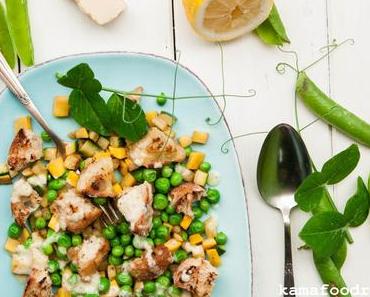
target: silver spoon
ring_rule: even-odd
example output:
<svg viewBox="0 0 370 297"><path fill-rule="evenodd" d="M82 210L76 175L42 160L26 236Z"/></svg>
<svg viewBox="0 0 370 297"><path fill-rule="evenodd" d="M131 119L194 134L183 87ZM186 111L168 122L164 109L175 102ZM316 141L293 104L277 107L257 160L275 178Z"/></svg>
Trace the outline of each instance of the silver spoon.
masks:
<svg viewBox="0 0 370 297"><path fill-rule="evenodd" d="M8 64L3 55L0 52L0 78L6 85L9 89L24 106L40 125L54 141L57 147L58 153L65 157L65 147L63 142L49 126L46 121L42 116L37 108L31 100L30 96L27 93Z"/></svg>
<svg viewBox="0 0 370 297"><path fill-rule="evenodd" d="M259 192L267 204L280 210L282 214L284 223L285 243L285 254L284 287L289 294L285 296L295 297L291 292L290 288L294 288L294 280L292 260L291 240L290 229L290 215L291 211L296 205L294 198L294 194L296 190L302 182L312 171L311 161L306 147L302 139L296 130L288 124L280 124L271 130L265 140L260 153L257 169L257 180Z"/></svg>

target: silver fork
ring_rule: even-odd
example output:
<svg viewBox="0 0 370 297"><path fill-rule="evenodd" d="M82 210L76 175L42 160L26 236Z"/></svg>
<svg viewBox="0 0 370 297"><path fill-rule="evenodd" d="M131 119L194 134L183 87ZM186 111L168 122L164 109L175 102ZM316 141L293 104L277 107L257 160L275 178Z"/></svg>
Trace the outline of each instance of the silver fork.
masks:
<svg viewBox="0 0 370 297"><path fill-rule="evenodd" d="M100 219L104 226L106 227L110 225L117 225L124 220L123 215L118 211L116 206L114 202L109 201L104 205L98 205L100 209L101 209L103 213L103 217L101 218Z"/></svg>
<svg viewBox="0 0 370 297"><path fill-rule="evenodd" d="M52 139L56 145L59 154L61 154L64 158L65 154L65 146L63 142L49 126L46 121L42 116L37 108L31 100L31 99L10 67L2 54L0 52L0 77L9 89L15 96L18 100L29 112L40 125L48 134Z"/></svg>

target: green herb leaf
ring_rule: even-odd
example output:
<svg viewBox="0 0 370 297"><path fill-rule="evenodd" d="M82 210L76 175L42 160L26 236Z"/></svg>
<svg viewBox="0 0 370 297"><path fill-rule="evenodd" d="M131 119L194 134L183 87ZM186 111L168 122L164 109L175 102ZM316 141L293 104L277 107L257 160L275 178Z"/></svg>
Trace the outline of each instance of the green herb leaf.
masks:
<svg viewBox="0 0 370 297"><path fill-rule="evenodd" d="M330 185L338 183L350 174L356 167L360 159L360 154L359 150L358 145L353 144L348 148L333 157L325 163L322 169L322 173L326 176L327 182Z"/></svg>
<svg viewBox="0 0 370 297"><path fill-rule="evenodd" d="M96 132L102 135L107 136L109 135L109 130L105 127L109 127L109 123L110 119L109 111L105 102L103 98L97 93L85 93L79 89L74 89L70 95L69 99L69 103L71 107L71 116L75 119L77 123L84 127Z"/></svg>
<svg viewBox="0 0 370 297"><path fill-rule="evenodd" d="M112 118L111 119L112 127L115 133L116 133L121 137L123 137L131 141L137 141L141 139L147 133L148 127L145 115L140 105L136 103L131 100L114 93L109 99L107 104Z"/></svg>
<svg viewBox="0 0 370 297"><path fill-rule="evenodd" d="M100 82L95 78L94 73L88 64L82 63L70 69L65 75L58 78L58 83L66 87L74 89L79 89L85 92L92 93L98 93L102 90L102 86Z"/></svg>
<svg viewBox="0 0 370 297"><path fill-rule="evenodd" d="M307 212L311 211L316 208L319 204L321 200L326 193L327 192L325 182L326 184L326 177L319 172L315 172L306 178L297 190L295 194L295 199L300 209Z"/></svg>
<svg viewBox="0 0 370 297"><path fill-rule="evenodd" d="M287 35L286 30L278 12L277 8L274 4L273 7L268 18L258 27L255 31L261 40L267 44L272 45L282 45L285 43L291 43Z"/></svg>
<svg viewBox="0 0 370 297"><path fill-rule="evenodd" d="M348 221L351 227L355 227L359 226L364 223L367 218L369 213L370 203L370 196L368 191L361 177L358 178L357 192L348 200L345 208L344 215Z"/></svg>
<svg viewBox="0 0 370 297"><path fill-rule="evenodd" d="M329 257L336 253L343 243L345 239L345 233L347 229L347 221L344 215L337 212L325 212L316 215L311 218L305 225L301 231L299 235L304 242L316 253L318 257Z"/></svg>

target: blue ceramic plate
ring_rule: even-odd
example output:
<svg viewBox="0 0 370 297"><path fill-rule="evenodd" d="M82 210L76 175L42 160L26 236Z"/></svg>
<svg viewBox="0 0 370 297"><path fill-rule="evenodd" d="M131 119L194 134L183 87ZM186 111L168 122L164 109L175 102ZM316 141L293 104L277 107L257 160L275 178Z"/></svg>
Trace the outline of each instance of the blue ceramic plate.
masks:
<svg viewBox="0 0 370 297"><path fill-rule="evenodd" d="M219 230L225 231L229 237L227 252L223 258L223 264L219 270L219 275L213 297L251 297L251 278L252 274L249 229L245 194L237 155L232 144L228 154L222 153L220 147L225 140L231 137L226 123L222 121L214 126L208 125L205 120L208 116L213 121L219 119L220 111L213 99L203 99L183 100L176 102L175 113L179 120L176 124L175 129L178 135L190 135L194 129L204 130L210 132L210 139L206 146L194 147L198 150L205 151L207 155L207 160L211 162L214 168L221 173L221 182L219 188L222 194L221 204L214 211L219 219ZM33 100L52 128L61 136L67 140L67 134L78 126L72 119L57 119L52 116L52 102L55 95L69 95L69 90L56 83L55 76L56 71L64 73L72 67L82 62L88 63L94 71L97 78L101 81L103 85L118 89L131 90L140 85L144 87L146 93L157 94L163 91L167 94L172 94L173 90L174 75L176 66L173 61L160 57L150 55L134 53L103 53L99 54L78 55L62 58L31 68L21 76L21 81ZM0 123L1 131L0 154L0 163L6 160L8 148L13 138L13 123L16 118L28 114L17 100L6 90L0 95ZM1 246L0 253L0 296L17 297L22 296L24 281L12 275L10 267L11 258ZM179 66L178 72L176 96L201 95L210 95L209 91L205 85L197 76L185 67ZM11 193L11 186L0 186L0 198L2 202L0 210L0 244L4 246L8 226L12 221L9 202ZM149 98L142 98L143 110L159 109L154 100ZM40 127L33 121L34 130L40 133ZM172 103L168 102L164 108L170 111Z"/></svg>

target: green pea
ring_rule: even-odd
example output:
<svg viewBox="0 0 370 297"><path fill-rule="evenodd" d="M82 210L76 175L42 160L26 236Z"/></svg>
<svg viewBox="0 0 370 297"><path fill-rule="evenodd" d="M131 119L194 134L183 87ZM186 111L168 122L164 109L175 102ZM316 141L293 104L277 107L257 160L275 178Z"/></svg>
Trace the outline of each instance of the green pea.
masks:
<svg viewBox="0 0 370 297"><path fill-rule="evenodd" d="M117 266L121 265L123 261L122 258L113 256L114 255L110 255L108 258L108 263L112 265Z"/></svg>
<svg viewBox="0 0 370 297"><path fill-rule="evenodd" d="M103 229L102 233L105 238L109 240L110 240L116 237L116 231L114 226L110 225L111 226L108 226L104 228Z"/></svg>
<svg viewBox="0 0 370 297"><path fill-rule="evenodd" d="M17 53L21 60L24 65L28 66L32 66L34 63L34 53L31 35L30 25L28 13L27 1L21 0L6 0L7 14L7 18L11 35L13 39L14 44Z"/></svg>
<svg viewBox="0 0 370 297"><path fill-rule="evenodd" d="M168 205L169 203L168 199L165 195L161 194L156 194L154 197L153 201L153 205L154 209L160 210L164 210Z"/></svg>
<svg viewBox="0 0 370 297"><path fill-rule="evenodd" d="M199 169L204 172L209 172L211 168L211 164L208 162L204 162L200 165Z"/></svg>
<svg viewBox="0 0 370 297"><path fill-rule="evenodd" d="M155 238L154 241L155 246L161 245L165 243L167 241L165 239L159 238Z"/></svg>
<svg viewBox="0 0 370 297"><path fill-rule="evenodd" d="M97 197L93 199L94 203L97 205L106 205L107 203L107 198L101 197Z"/></svg>
<svg viewBox="0 0 370 297"><path fill-rule="evenodd" d="M31 237L27 239L23 244L26 249L30 248L32 244L32 238Z"/></svg>
<svg viewBox="0 0 370 297"><path fill-rule="evenodd" d="M50 276L50 278L52 282L53 286L60 287L62 282L62 279L60 274L58 273L52 273Z"/></svg>
<svg viewBox="0 0 370 297"><path fill-rule="evenodd" d="M51 273L53 273L59 270L60 269L59 262L55 260L49 260L48 263L48 271Z"/></svg>
<svg viewBox="0 0 370 297"><path fill-rule="evenodd" d="M145 181L152 183L156 180L157 174L157 172L155 170L151 169L144 169L143 173L143 177Z"/></svg>
<svg viewBox="0 0 370 297"><path fill-rule="evenodd" d="M110 242L110 244L112 248L120 245L121 244L120 239L119 237L117 237L113 238Z"/></svg>
<svg viewBox="0 0 370 297"><path fill-rule="evenodd" d="M82 296L85 297L99 297L99 294L91 293L86 293Z"/></svg>
<svg viewBox="0 0 370 297"><path fill-rule="evenodd" d="M191 146L189 146L187 147L184 148L187 158L191 153L193 151Z"/></svg>
<svg viewBox="0 0 370 297"><path fill-rule="evenodd" d="M174 214L170 216L169 219L169 223L174 226L179 225L181 223L182 219L182 215L180 214Z"/></svg>
<svg viewBox="0 0 370 297"><path fill-rule="evenodd" d="M218 232L215 238L215 242L216 241L218 245L224 245L226 244L228 239L227 235L223 232L219 232L219 234Z"/></svg>
<svg viewBox="0 0 370 297"><path fill-rule="evenodd" d="M146 239L149 245L154 246L154 242L153 239L149 238Z"/></svg>
<svg viewBox="0 0 370 297"><path fill-rule="evenodd" d="M165 93L164 94L162 91L160 95L156 97L156 101L158 105L163 106L166 104L167 100Z"/></svg>
<svg viewBox="0 0 370 297"><path fill-rule="evenodd" d="M81 160L79 165L79 169L82 170L86 167L86 162L83 160Z"/></svg>
<svg viewBox="0 0 370 297"><path fill-rule="evenodd" d="M117 228L118 232L122 234L129 234L130 232L130 227L128 223L124 222L122 223L120 223Z"/></svg>
<svg viewBox="0 0 370 297"><path fill-rule="evenodd" d="M12 69L15 67L16 60L16 56L14 47L11 35L10 34L8 23L6 16L6 13L2 3L0 3L0 33L1 31L0 37L1 51L9 65Z"/></svg>
<svg viewBox="0 0 370 297"><path fill-rule="evenodd" d="M159 177L155 182L155 187L157 191L158 192L163 194L167 194L170 188L170 183L169 179L164 177Z"/></svg>
<svg viewBox="0 0 370 297"><path fill-rule="evenodd" d="M124 248L121 246L116 246L114 247L113 247L112 251L112 255L116 257L121 257L124 253Z"/></svg>
<svg viewBox="0 0 370 297"><path fill-rule="evenodd" d="M60 190L65 186L66 182L64 179L58 178L60 179L55 179L53 180L48 184L48 188L56 191Z"/></svg>
<svg viewBox="0 0 370 297"><path fill-rule="evenodd" d="M155 292L156 290L156 286L154 282L152 281L146 281L144 284L143 292L146 294L151 294Z"/></svg>
<svg viewBox="0 0 370 297"><path fill-rule="evenodd" d="M135 257L141 257L142 255L142 250L138 249L135 249Z"/></svg>
<svg viewBox="0 0 370 297"><path fill-rule="evenodd" d="M8 236L13 239L18 239L20 236L22 232L22 227L16 223L15 222L11 224L8 229Z"/></svg>
<svg viewBox="0 0 370 297"><path fill-rule="evenodd" d="M48 210L50 209L45 209L44 213L43 214L43 218L47 221L49 221L50 220L52 215L50 211Z"/></svg>
<svg viewBox="0 0 370 297"><path fill-rule="evenodd" d="M152 228L155 229L162 225L162 221L160 217L154 217L152 223Z"/></svg>
<svg viewBox="0 0 370 297"><path fill-rule="evenodd" d="M110 283L109 279L105 277L101 277L99 283L99 288L98 286L99 292L104 294L108 292L110 288Z"/></svg>
<svg viewBox="0 0 370 297"><path fill-rule="evenodd" d="M125 256L130 257L134 256L135 252L135 250L133 246L131 245L129 245L125 247L124 252Z"/></svg>
<svg viewBox="0 0 370 297"><path fill-rule="evenodd" d="M149 234L149 237L153 239L157 236L156 235L155 229L152 229Z"/></svg>
<svg viewBox="0 0 370 297"><path fill-rule="evenodd" d="M51 203L56 200L56 199L58 195L57 191L53 190L51 190L51 189L47 191L47 199L49 203Z"/></svg>
<svg viewBox="0 0 370 297"><path fill-rule="evenodd" d="M217 204L220 200L220 192L216 189L215 189L211 188L213 189L208 189L207 192L207 200L212 204Z"/></svg>
<svg viewBox="0 0 370 297"><path fill-rule="evenodd" d="M55 253L56 251L56 257L61 260L68 260L68 258L66 254L67 254L67 249L64 247L60 247L60 246L56 249Z"/></svg>
<svg viewBox="0 0 370 297"><path fill-rule="evenodd" d="M78 246L82 244L82 239L81 235L75 234L73 235L72 236L72 245L74 246Z"/></svg>
<svg viewBox="0 0 370 297"><path fill-rule="evenodd" d="M133 170L132 174L137 182L140 183L144 182L144 180L143 169L138 169L134 171Z"/></svg>
<svg viewBox="0 0 370 297"><path fill-rule="evenodd" d="M42 250L44 254L48 256L52 254L53 252L53 246L50 244L45 244L44 246L43 244Z"/></svg>
<svg viewBox="0 0 370 297"><path fill-rule="evenodd" d="M191 224L189 228L189 232L190 234L203 233L204 231L204 226L203 222L202 222L199 220L194 220Z"/></svg>
<svg viewBox="0 0 370 297"><path fill-rule="evenodd" d="M131 286L127 285L123 285L125 286L122 286L120 290L125 294L122 295L125 295L127 293L131 294L132 293L132 289Z"/></svg>
<svg viewBox="0 0 370 297"><path fill-rule="evenodd" d="M188 235L185 231L181 231L181 233L180 234L183 240L186 241L188 240Z"/></svg>
<svg viewBox="0 0 370 297"><path fill-rule="evenodd" d="M43 141L46 142L51 142L52 139L51 138L47 132L46 131L42 131L40 135Z"/></svg>
<svg viewBox="0 0 370 297"><path fill-rule="evenodd" d="M132 238L130 234L123 234L120 238L121 243L123 246L127 246L131 243L132 239Z"/></svg>
<svg viewBox="0 0 370 297"><path fill-rule="evenodd" d="M75 273L78 273L78 268L77 264L76 264L72 262L72 264L71 262L69 266L71 270L71 271Z"/></svg>
<svg viewBox="0 0 370 297"><path fill-rule="evenodd" d="M35 226L36 228L40 230L46 227L46 221L43 217L39 217L36 219Z"/></svg>
<svg viewBox="0 0 370 297"><path fill-rule="evenodd" d="M203 212L201 208L199 207L193 207L192 209L194 216L196 219L200 219L203 215Z"/></svg>
<svg viewBox="0 0 370 297"><path fill-rule="evenodd" d="M128 286L132 286L133 284L133 280L130 274L125 272L119 272L121 273L117 274L116 279L117 283L121 286L127 285Z"/></svg>
<svg viewBox="0 0 370 297"><path fill-rule="evenodd" d="M168 178L172 175L173 171L173 169L169 166L167 165L163 167L161 173L163 177Z"/></svg>
<svg viewBox="0 0 370 297"><path fill-rule="evenodd" d="M170 204L166 207L166 213L170 215L175 213L175 207Z"/></svg>
<svg viewBox="0 0 370 297"><path fill-rule="evenodd" d="M178 186L183 182L183 178L181 174L177 172L175 172L171 175L170 180L171 185L175 187Z"/></svg>
<svg viewBox="0 0 370 297"><path fill-rule="evenodd" d="M161 215L161 220L164 222L168 222L169 218L168 214L166 212L162 212Z"/></svg>
<svg viewBox="0 0 370 297"><path fill-rule="evenodd" d="M171 297L177 297L181 296L182 292L182 290L174 286L172 286L168 289L168 293L169 293Z"/></svg>
<svg viewBox="0 0 370 297"><path fill-rule="evenodd" d="M176 251L174 255L174 261L177 263L181 263L183 261L188 258L188 254L182 249L180 249Z"/></svg>
<svg viewBox="0 0 370 297"><path fill-rule="evenodd" d="M67 235L69 234L63 233L65 234L60 235L60 237L59 237L57 242L60 247L68 248L72 246L72 241L71 236Z"/></svg>
<svg viewBox="0 0 370 297"><path fill-rule="evenodd" d="M206 213L208 213L208 212L210 208L210 202L209 204L208 200L204 199L202 199L199 204L200 209Z"/></svg>
<svg viewBox="0 0 370 297"><path fill-rule="evenodd" d="M72 286L77 284L79 280L79 277L77 273L73 273L67 280L67 281L71 286L72 284Z"/></svg>
<svg viewBox="0 0 370 297"><path fill-rule="evenodd" d="M162 225L163 226L158 227L156 230L156 234L157 238L158 238L166 240L169 236L169 231L167 227Z"/></svg>

